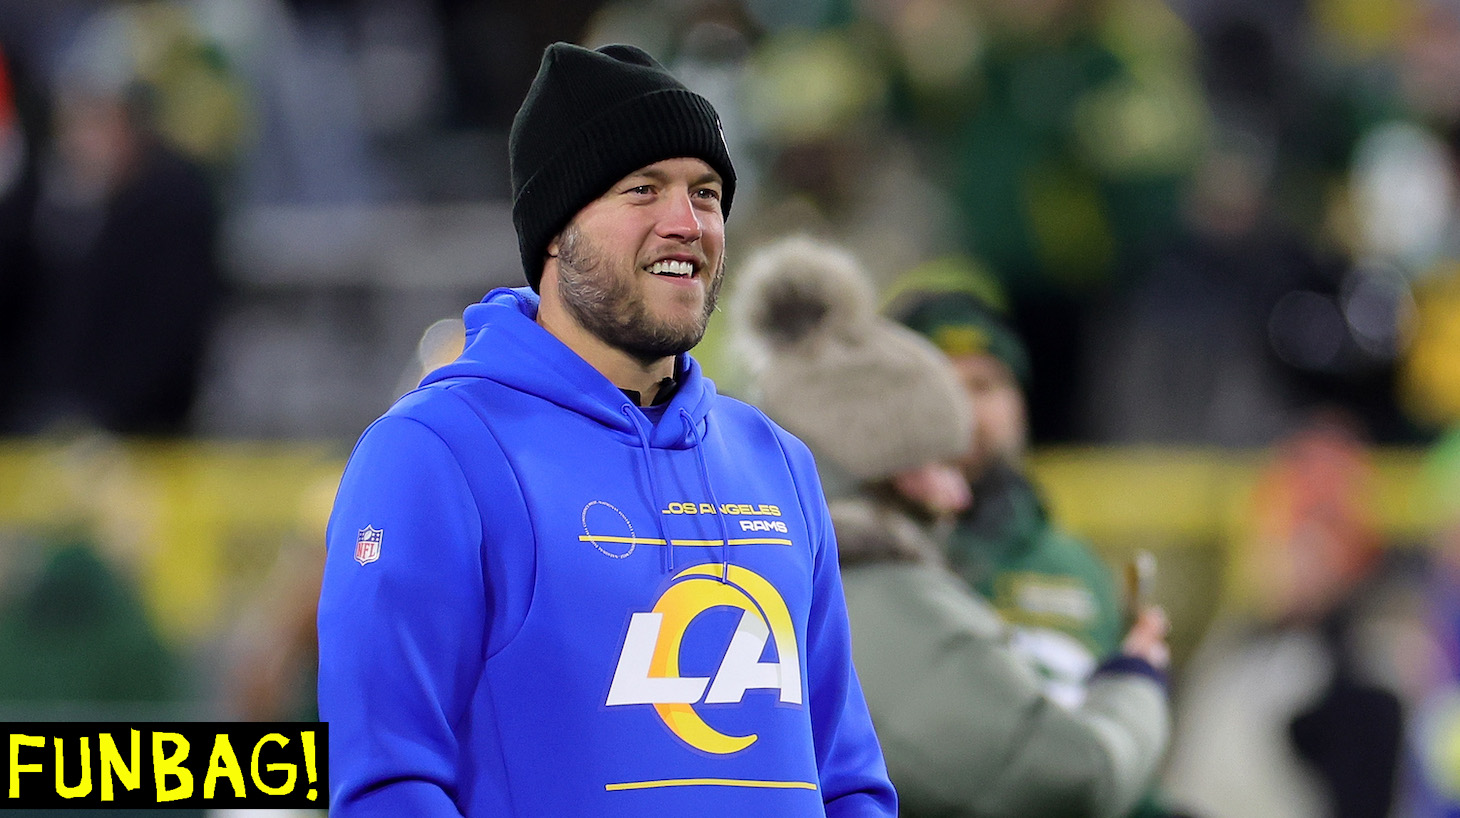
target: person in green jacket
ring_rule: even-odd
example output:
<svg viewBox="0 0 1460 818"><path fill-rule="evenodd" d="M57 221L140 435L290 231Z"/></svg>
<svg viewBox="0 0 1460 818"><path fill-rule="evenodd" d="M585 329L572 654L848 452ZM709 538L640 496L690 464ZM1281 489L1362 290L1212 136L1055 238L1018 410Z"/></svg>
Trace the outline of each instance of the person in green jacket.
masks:
<svg viewBox="0 0 1460 818"><path fill-rule="evenodd" d="M1094 671L1080 706L1065 706L1052 699L1040 677L1010 643L1010 631L996 610L948 567L940 534L971 499L967 483L954 465L969 445L975 417L948 361L921 336L876 314L870 286L855 259L836 247L798 236L765 246L745 262L731 308L738 341L753 363L753 398L772 418L806 441L816 455L831 508L849 613L855 663L905 816L1122 816L1146 793L1165 751L1170 727L1164 672L1169 657L1164 614L1156 608L1143 609L1121 646Z"/></svg>
<svg viewBox="0 0 1460 818"><path fill-rule="evenodd" d="M894 293L886 313L929 339L949 358L979 420L973 445L960 462L974 501L958 518L947 548L950 562L969 585L990 600L1015 633L1016 644L1046 680L1049 695L1067 705L1078 705L1085 694L1085 681L1102 656L1117 648L1124 614L1110 567L1086 544L1055 525L1024 465L1028 434L1025 393L1030 381L1029 357L1019 337L974 285L974 278L959 282L956 271L944 268L942 280L916 280L925 270L914 270Z"/></svg>

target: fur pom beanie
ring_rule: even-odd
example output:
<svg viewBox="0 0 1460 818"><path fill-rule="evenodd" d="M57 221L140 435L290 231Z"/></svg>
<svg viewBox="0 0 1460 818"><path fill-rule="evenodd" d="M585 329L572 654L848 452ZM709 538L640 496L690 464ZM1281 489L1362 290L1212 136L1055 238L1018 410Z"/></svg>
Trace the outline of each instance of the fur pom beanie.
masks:
<svg viewBox="0 0 1460 818"><path fill-rule="evenodd" d="M735 340L750 360L755 402L773 419L808 444L816 455L856 481L873 481L928 462L958 459L970 446L973 420L970 406L945 357L919 334L876 314L873 289L858 261L841 248L805 237L792 237L764 246L747 259L738 275L733 302Z"/></svg>

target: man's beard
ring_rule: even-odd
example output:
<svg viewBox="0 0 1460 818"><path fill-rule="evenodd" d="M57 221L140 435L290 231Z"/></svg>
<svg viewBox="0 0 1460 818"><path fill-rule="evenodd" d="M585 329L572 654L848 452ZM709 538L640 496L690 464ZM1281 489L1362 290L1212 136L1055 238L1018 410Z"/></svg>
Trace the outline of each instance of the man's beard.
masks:
<svg viewBox="0 0 1460 818"><path fill-rule="evenodd" d="M680 354L696 346L703 337L709 318L716 306L723 277L723 266L715 271L707 284L704 306L699 316L679 323L663 321L651 315L638 288L637 267L625 278L603 268L610 262L585 238L577 227L571 226L564 231L559 244L558 267L558 293L567 309L582 327L609 345L625 352L645 363Z"/></svg>

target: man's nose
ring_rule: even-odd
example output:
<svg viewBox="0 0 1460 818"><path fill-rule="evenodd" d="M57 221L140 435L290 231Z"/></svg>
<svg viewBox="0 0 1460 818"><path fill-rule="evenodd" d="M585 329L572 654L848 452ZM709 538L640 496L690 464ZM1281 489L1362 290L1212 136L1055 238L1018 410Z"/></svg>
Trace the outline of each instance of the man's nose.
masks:
<svg viewBox="0 0 1460 818"><path fill-rule="evenodd" d="M697 241L703 232L702 215L696 207L688 190L680 190L667 195L664 205L665 209L661 216L658 226L658 231L662 237L688 241Z"/></svg>

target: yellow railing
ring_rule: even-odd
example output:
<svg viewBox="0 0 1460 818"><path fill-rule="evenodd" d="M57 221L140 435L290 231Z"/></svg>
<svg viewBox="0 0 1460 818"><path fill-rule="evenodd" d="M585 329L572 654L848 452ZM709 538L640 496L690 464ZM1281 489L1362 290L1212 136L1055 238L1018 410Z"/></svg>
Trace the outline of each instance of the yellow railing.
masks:
<svg viewBox="0 0 1460 818"><path fill-rule="evenodd" d="M285 545L320 548L334 490L347 452L338 444L285 442L143 442L91 438L76 440L0 440L0 530L14 541L81 530L134 567L154 617L169 636L186 641L215 632L250 594ZM1226 548L1240 530L1243 511L1264 453L1199 449L1059 448L1037 451L1031 461L1057 517L1068 528L1113 555L1135 546L1160 549ZM1418 499L1419 450L1382 450L1374 454L1379 477L1376 509L1384 530L1395 539L1421 541L1432 524Z"/></svg>
<svg viewBox="0 0 1460 818"><path fill-rule="evenodd" d="M66 442L12 440L0 442L0 528L27 536L58 537L81 532L132 566L156 621L169 636L186 640L209 633L264 574L283 546L303 540L319 543L322 555L324 529L344 458L338 447L317 444L229 442L124 442L91 438Z"/></svg>
<svg viewBox="0 0 1460 818"><path fill-rule="evenodd" d="M1147 541L1158 546L1206 543L1229 540L1240 533L1257 474L1270 456L1267 452L1212 449L1122 447L1118 448L1051 448L1034 453L1031 466L1043 486L1055 514L1066 527L1097 542ZM1372 454L1376 478L1374 508L1381 530L1394 541L1423 540L1435 523L1423 500L1420 473L1424 452L1418 449L1379 449Z"/></svg>

